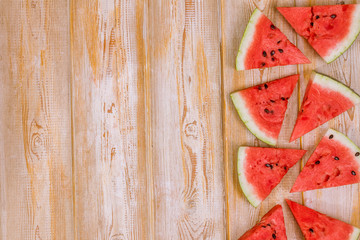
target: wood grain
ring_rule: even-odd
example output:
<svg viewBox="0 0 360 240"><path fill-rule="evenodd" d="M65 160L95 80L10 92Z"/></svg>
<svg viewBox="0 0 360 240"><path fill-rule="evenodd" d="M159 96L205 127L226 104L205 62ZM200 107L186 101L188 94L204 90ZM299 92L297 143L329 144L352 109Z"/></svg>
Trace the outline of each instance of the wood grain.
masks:
<svg viewBox="0 0 360 240"><path fill-rule="evenodd" d="M358 184L338 188L290 194L289 191L299 172L329 126L348 135L356 144L360 145L360 115L358 106L292 143L288 142L306 86L312 70L334 77L360 93L359 64L360 43L358 38L348 51L333 63L327 65L301 36L296 34L276 9L277 6L308 6L318 4L339 4L339 0L115 0L2 0L0 6L0 239L110 239L237 239L278 202L284 206L288 239L304 239L284 201L289 198L332 216L360 227L360 201ZM291 169L280 184L258 208L253 208L244 197L238 183L236 166L237 160L236 154L239 146L268 146L255 138L245 127L238 116L229 96L231 92L261 83L297 73L301 75L298 85L291 98L277 147L309 149L303 161ZM313 63L308 65L277 67L261 70L235 71L235 59L240 41L251 14L256 7L263 11ZM344 0L346 4L360 1Z"/></svg>
<svg viewBox="0 0 360 240"><path fill-rule="evenodd" d="M149 239L150 216L148 211L151 201L148 195L147 166L146 139L145 78L145 40L143 35L144 29L144 1L106 0L99 0L83 1L72 1L71 12L72 64L73 77L72 81L73 109L74 167L75 239Z"/></svg>
<svg viewBox="0 0 360 240"><path fill-rule="evenodd" d="M151 107L152 165L154 181L154 225L155 239L225 239L224 198L224 178L222 157L223 153L221 122L220 36L220 17L218 9L220 3L216 0L196 0L175 1L149 1L149 18L150 76Z"/></svg>
<svg viewBox="0 0 360 240"><path fill-rule="evenodd" d="M294 194L290 195L289 191L298 173L301 164L299 163L291 169L282 181L259 207L255 208L251 206L244 196L238 183L237 170L237 151L240 146L267 146L252 135L246 128L238 116L229 96L231 92L255 85L264 82L273 80L290 75L299 73L296 66L275 67L271 69L242 71L237 72L235 69L235 60L238 48L245 28L252 12L257 7L265 12L263 13L288 37L290 41L296 44L296 35L281 17L274 7L292 3L294 1L282 1L278 3L275 1L250 1L222 0L222 69L224 82L223 87L223 119L225 142L225 148L224 158L226 163L227 199L227 234L229 239L237 239L246 231L250 228L269 210L276 204L284 204L284 198L290 198L294 200L301 201L301 194ZM280 135L277 147L294 148L298 149L300 146L299 141L292 143L287 143L292 130L292 124L296 118L298 102L298 94L296 88L293 94L289 101L289 106ZM296 227L294 222L288 220L291 214L287 208L284 208L284 212L286 221L287 233L289 239L301 239L301 233Z"/></svg>
<svg viewBox="0 0 360 240"><path fill-rule="evenodd" d="M1 132L0 145L0 194L1 204L0 219L1 223L0 234L0 239L71 239L73 235L71 150L70 91L70 47L68 1L31 1L13 0L15 1L0 1L0 74L1 78L0 101L0 128Z"/></svg>

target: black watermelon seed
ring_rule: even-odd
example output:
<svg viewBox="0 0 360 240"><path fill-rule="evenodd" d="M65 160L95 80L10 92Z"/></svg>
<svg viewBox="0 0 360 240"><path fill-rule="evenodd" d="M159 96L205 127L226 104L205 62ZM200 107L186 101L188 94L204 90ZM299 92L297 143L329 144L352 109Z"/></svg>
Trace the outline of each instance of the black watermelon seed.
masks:
<svg viewBox="0 0 360 240"><path fill-rule="evenodd" d="M267 226L272 226L269 224L267 224Z"/></svg>
<svg viewBox="0 0 360 240"><path fill-rule="evenodd" d="M262 51L264 52L262 53L264 57L267 57L267 55L266 51Z"/></svg>
<svg viewBox="0 0 360 240"><path fill-rule="evenodd" d="M335 160L339 160L339 159L336 155L334 158Z"/></svg>
<svg viewBox="0 0 360 240"><path fill-rule="evenodd" d="M264 84L265 89L269 88L268 87L268 85L266 84Z"/></svg>
<svg viewBox="0 0 360 240"><path fill-rule="evenodd" d="M268 163L264 165L267 167L271 167L269 168L273 169L273 165ZM270 226L269 223L268 226Z"/></svg>
<svg viewBox="0 0 360 240"><path fill-rule="evenodd" d="M274 234L272 234L272 238L275 239L276 239L276 235Z"/></svg>
<svg viewBox="0 0 360 240"><path fill-rule="evenodd" d="M283 53L283 49L279 49L277 50L281 53Z"/></svg>
<svg viewBox="0 0 360 240"><path fill-rule="evenodd" d="M272 57L275 53L275 51L273 49L270 54L271 54Z"/></svg>
<svg viewBox="0 0 360 240"><path fill-rule="evenodd" d="M262 61L261 66L265 66L266 64L267 63L263 62Z"/></svg>
<svg viewBox="0 0 360 240"><path fill-rule="evenodd" d="M263 110L267 113L271 112L266 108Z"/></svg>
<svg viewBox="0 0 360 240"><path fill-rule="evenodd" d="M321 163L320 162L319 160L314 163L317 164L317 165Z"/></svg>
<svg viewBox="0 0 360 240"><path fill-rule="evenodd" d="M337 18L336 17L336 14L332 14L330 17L333 19Z"/></svg>
<svg viewBox="0 0 360 240"><path fill-rule="evenodd" d="M315 24L312 22L309 24L312 26Z"/></svg>
<svg viewBox="0 0 360 240"><path fill-rule="evenodd" d="M264 228L266 228L266 226L264 225L261 226Z"/></svg>
<svg viewBox="0 0 360 240"><path fill-rule="evenodd" d="M276 166L278 166L278 163L276 163Z"/></svg>
<svg viewBox="0 0 360 240"><path fill-rule="evenodd" d="M359 156L360 154L360 152L356 152L355 155L355 156Z"/></svg>
<svg viewBox="0 0 360 240"><path fill-rule="evenodd" d="M272 24L270 26L272 30L273 28L273 30L277 28Z"/></svg>
<svg viewBox="0 0 360 240"><path fill-rule="evenodd" d="M274 103L275 101L274 100L270 100L270 102Z"/></svg>
<svg viewBox="0 0 360 240"><path fill-rule="evenodd" d="M329 137L329 139L332 139L334 136L331 134Z"/></svg>
<svg viewBox="0 0 360 240"><path fill-rule="evenodd" d="M319 19L321 17L318 15L317 14L316 19Z"/></svg>
<svg viewBox="0 0 360 240"><path fill-rule="evenodd" d="M272 61L275 61L275 58L271 58Z"/></svg>
<svg viewBox="0 0 360 240"><path fill-rule="evenodd" d="M357 174L355 173L357 172L353 171L350 173L355 176Z"/></svg>
<svg viewBox="0 0 360 240"><path fill-rule="evenodd" d="M311 227L309 230L312 234L314 231Z"/></svg>
<svg viewBox="0 0 360 240"><path fill-rule="evenodd" d="M284 97L280 97L282 98L280 99L284 101L286 99Z"/></svg>
<svg viewBox="0 0 360 240"><path fill-rule="evenodd" d="M284 166L284 170L287 170L287 166Z"/></svg>
<svg viewBox="0 0 360 240"><path fill-rule="evenodd" d="M281 41L280 39L277 43L277 44L281 43Z"/></svg>

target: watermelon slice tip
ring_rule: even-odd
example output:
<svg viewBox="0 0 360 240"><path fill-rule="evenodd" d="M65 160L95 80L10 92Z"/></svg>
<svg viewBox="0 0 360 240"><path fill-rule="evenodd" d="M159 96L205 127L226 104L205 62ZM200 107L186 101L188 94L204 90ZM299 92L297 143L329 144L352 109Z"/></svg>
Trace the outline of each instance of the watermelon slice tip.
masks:
<svg viewBox="0 0 360 240"><path fill-rule="evenodd" d="M341 133L330 128L323 137L297 178L290 192L301 192L310 190L334 187L358 183L360 182L360 148L355 145L348 137Z"/></svg>
<svg viewBox="0 0 360 240"><path fill-rule="evenodd" d="M280 182L285 175L296 163L305 154L306 150L272 148L250 147L240 147L238 151L238 162L237 166L239 183L245 196L254 207L257 207L271 192ZM257 177L262 174L262 179Z"/></svg>
<svg viewBox="0 0 360 240"><path fill-rule="evenodd" d="M261 11L256 8L253 12L247 25L243 36L240 45L236 59L236 67L237 71L250 69L289 65L302 64L310 63L309 59L293 44L288 39Z"/></svg>

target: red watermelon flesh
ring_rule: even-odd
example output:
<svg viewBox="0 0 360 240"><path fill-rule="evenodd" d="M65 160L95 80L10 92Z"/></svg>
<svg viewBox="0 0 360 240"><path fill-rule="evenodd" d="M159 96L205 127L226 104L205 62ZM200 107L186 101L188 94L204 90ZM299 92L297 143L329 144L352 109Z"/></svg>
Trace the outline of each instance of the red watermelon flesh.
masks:
<svg viewBox="0 0 360 240"><path fill-rule="evenodd" d="M327 216L314 210L289 200L286 200L306 240L354 240L358 239L360 231L359 229L349 224L345 223L341 221Z"/></svg>
<svg viewBox="0 0 360 240"><path fill-rule="evenodd" d="M256 207L263 201L280 182L289 169L294 166L299 159L305 154L306 150L271 148L249 147L240 147L238 153L238 176L240 184L244 194L252 205Z"/></svg>
<svg viewBox="0 0 360 240"><path fill-rule="evenodd" d="M285 115L289 99L296 85L299 75L293 75L287 77L262 84L236 92L231 94L232 99L235 106L238 111L239 115L249 130L261 140L271 145L275 145L277 141Z"/></svg>
<svg viewBox="0 0 360 240"><path fill-rule="evenodd" d="M302 105L291 136L290 141L291 142L342 113L351 108L356 104L360 102L360 97L348 87L335 80L320 74L316 73L309 82L304 96Z"/></svg>
<svg viewBox="0 0 360 240"><path fill-rule="evenodd" d="M310 62L302 53L299 49L294 46L280 30L263 14L257 9L253 13L244 33L240 46L236 61L236 66L237 70L242 70L287 65L310 63Z"/></svg>
<svg viewBox="0 0 360 240"><path fill-rule="evenodd" d="M281 205L277 205L271 209L267 214L262 217L261 221L239 238L239 240L275 240L273 239L280 240L285 240L287 239L285 226L283 213Z"/></svg>
<svg viewBox="0 0 360 240"><path fill-rule="evenodd" d="M360 149L349 139L344 135L332 129L329 129L309 159L293 185L291 192L296 192L317 189L341 186L360 182Z"/></svg>
<svg viewBox="0 0 360 240"><path fill-rule="evenodd" d="M359 17L360 10L359 5L354 4L350 5L334 5L305 7L281 7L277 8L295 30L299 34L308 40L309 44L318 52L320 56L324 58L326 62L330 62L334 60L344 52L352 43L356 38L360 30Z"/></svg>

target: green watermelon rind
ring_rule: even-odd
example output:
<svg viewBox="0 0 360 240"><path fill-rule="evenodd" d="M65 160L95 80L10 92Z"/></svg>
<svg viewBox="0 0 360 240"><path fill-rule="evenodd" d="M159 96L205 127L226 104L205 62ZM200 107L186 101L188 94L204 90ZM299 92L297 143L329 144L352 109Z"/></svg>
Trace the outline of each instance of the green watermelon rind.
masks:
<svg viewBox="0 0 360 240"><path fill-rule="evenodd" d="M325 88L327 88L333 91L338 92L342 94L347 98L355 105L359 103L360 103L360 96L347 86L342 83L324 75L315 72L315 76L313 78L313 84L317 84Z"/></svg>
<svg viewBox="0 0 360 240"><path fill-rule="evenodd" d="M245 166L244 166L246 158L246 149L249 147L240 147L238 151L238 159L237 164L238 178L241 188L245 196L252 206L257 207L262 201L262 200L258 198L256 193L252 186L247 180L245 174Z"/></svg>
<svg viewBox="0 0 360 240"><path fill-rule="evenodd" d="M350 140L347 136L342 133L330 128L326 133L324 137L329 138L330 134L331 135L335 136L332 138L338 141L343 145L346 147L355 154L356 152L360 152L360 148L356 145L355 145L353 141ZM359 165L360 167L360 158L355 158ZM359 170L360 172L360 169Z"/></svg>
<svg viewBox="0 0 360 240"><path fill-rule="evenodd" d="M261 11L256 8L253 12L249 21L247 25L243 36L240 45L236 59L236 68L238 71L243 70L245 70L245 63L246 51L250 46L252 42L253 37L256 30L256 25L258 21L262 15Z"/></svg>
<svg viewBox="0 0 360 240"><path fill-rule="evenodd" d="M358 240L358 239L360 235L360 229L356 227L353 226L354 229L352 234L349 239L350 240Z"/></svg>
<svg viewBox="0 0 360 240"><path fill-rule="evenodd" d="M344 53L353 43L356 39L360 32L360 5L356 5L356 8L353 14L353 19L352 23L350 27L350 31L346 38L339 43L336 48L337 49L332 50L328 55L323 57L323 58L327 63L331 63Z"/></svg>
<svg viewBox="0 0 360 240"><path fill-rule="evenodd" d="M262 130L257 126L255 121L251 116L246 105L246 103L241 96L242 95L238 92L233 92L235 93L230 94L231 98L240 117L250 132L262 141L270 145L275 146L277 142L277 140L278 139L267 136L263 130Z"/></svg>

